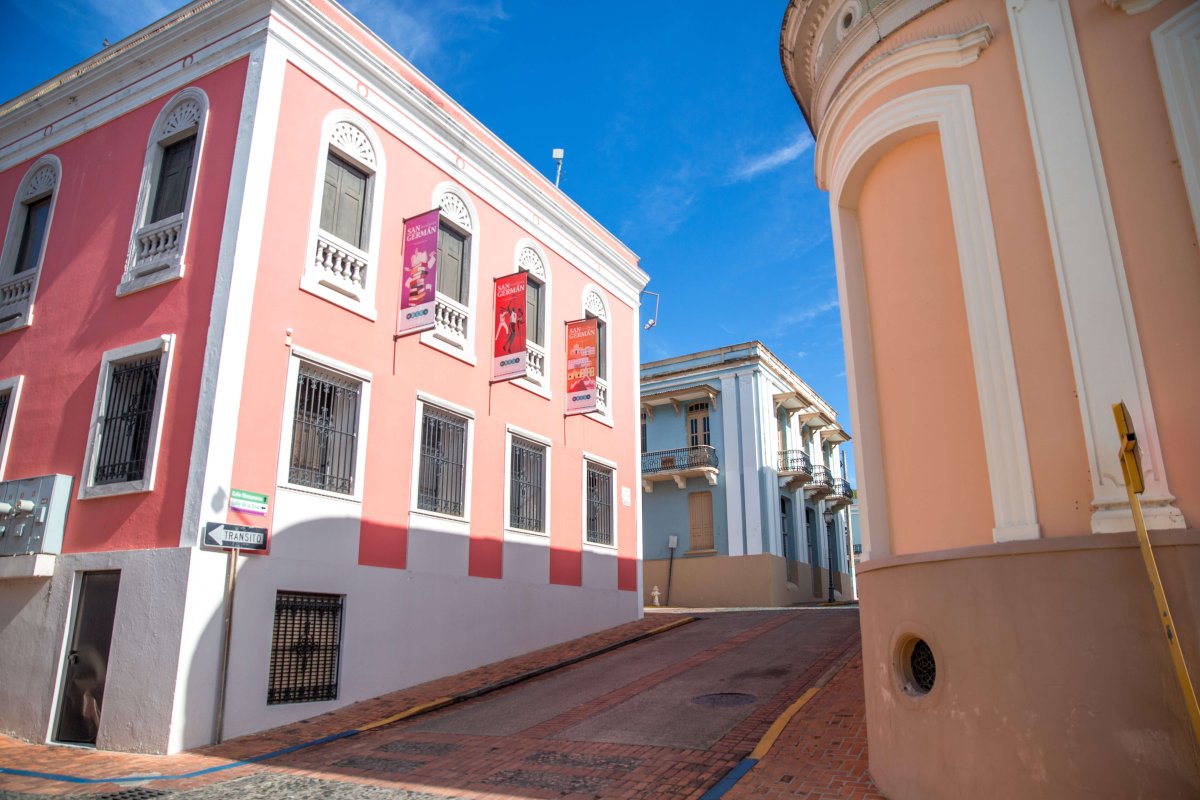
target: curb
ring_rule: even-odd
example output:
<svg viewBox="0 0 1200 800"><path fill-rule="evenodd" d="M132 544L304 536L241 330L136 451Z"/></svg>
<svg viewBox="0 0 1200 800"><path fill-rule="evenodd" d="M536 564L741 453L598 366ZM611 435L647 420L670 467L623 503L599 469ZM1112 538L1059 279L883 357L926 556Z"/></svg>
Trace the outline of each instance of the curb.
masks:
<svg viewBox="0 0 1200 800"><path fill-rule="evenodd" d="M855 646L848 647L814 682L802 695L780 714L764 734L751 754L736 765L712 787L701 796L699 800L719 800L762 760L767 756L778 738L791 720L820 690L832 680L861 649L861 642Z"/></svg>

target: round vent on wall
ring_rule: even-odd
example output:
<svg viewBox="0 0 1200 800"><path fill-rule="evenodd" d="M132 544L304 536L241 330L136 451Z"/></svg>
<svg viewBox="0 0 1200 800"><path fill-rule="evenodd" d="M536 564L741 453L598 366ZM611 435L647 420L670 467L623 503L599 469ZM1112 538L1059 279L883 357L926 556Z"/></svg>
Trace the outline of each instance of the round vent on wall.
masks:
<svg viewBox="0 0 1200 800"><path fill-rule="evenodd" d="M908 695L923 696L931 692L935 684L937 671L936 660L929 644L923 639L913 636L904 638L898 649L897 665L901 687Z"/></svg>

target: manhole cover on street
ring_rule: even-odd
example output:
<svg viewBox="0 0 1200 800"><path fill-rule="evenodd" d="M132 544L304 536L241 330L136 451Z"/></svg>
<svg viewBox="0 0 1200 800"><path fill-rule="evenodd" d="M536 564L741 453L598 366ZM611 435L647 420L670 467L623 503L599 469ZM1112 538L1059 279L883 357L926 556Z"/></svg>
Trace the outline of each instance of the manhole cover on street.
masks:
<svg viewBox="0 0 1200 800"><path fill-rule="evenodd" d="M691 702L706 708L727 708L753 704L757 699L755 695L746 693L714 693L695 697Z"/></svg>

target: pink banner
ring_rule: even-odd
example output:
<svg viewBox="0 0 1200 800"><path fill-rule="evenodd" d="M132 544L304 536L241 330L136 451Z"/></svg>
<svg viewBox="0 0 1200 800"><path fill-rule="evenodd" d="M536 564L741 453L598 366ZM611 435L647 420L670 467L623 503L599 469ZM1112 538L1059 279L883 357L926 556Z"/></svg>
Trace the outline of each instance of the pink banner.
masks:
<svg viewBox="0 0 1200 800"><path fill-rule="evenodd" d="M438 241L440 210L436 209L405 220L400 293L400 309L397 327L397 336L405 335L431 329L435 326L435 308Z"/></svg>
<svg viewBox="0 0 1200 800"><path fill-rule="evenodd" d="M567 322L566 401L566 415L589 413L596 411L598 399L596 386L598 346L598 323L596 318Z"/></svg>
<svg viewBox="0 0 1200 800"><path fill-rule="evenodd" d="M494 330L492 379L497 381L525 377L527 368L526 325L527 272L519 272L496 279L494 298Z"/></svg>

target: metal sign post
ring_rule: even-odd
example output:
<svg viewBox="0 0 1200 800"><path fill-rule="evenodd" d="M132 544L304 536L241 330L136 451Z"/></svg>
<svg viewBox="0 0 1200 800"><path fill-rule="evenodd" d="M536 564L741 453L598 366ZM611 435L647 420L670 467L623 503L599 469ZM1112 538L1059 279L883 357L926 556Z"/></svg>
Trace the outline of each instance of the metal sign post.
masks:
<svg viewBox="0 0 1200 800"><path fill-rule="evenodd" d="M1144 491L1144 478L1141 466L1136 435L1127 408L1122 401L1112 406L1120 441L1119 453L1123 475L1145 569L1151 583L1167 644L1184 698L1196 743L1200 747L1200 705L1178 639L1175 627L1149 538L1138 495Z"/></svg>
<svg viewBox="0 0 1200 800"><path fill-rule="evenodd" d="M225 550L227 559L224 601L223 637L220 659L220 668L214 727L214 745L223 741L223 724L229 665L229 658L238 558L242 549L261 552L266 551L268 542L268 529L217 522L208 522L201 542L205 548Z"/></svg>
<svg viewBox="0 0 1200 800"><path fill-rule="evenodd" d="M220 744L223 740L223 723L228 675L231 634L236 578L237 561L240 551L236 547L229 550L226 571L224 603L223 638L221 653L220 673L214 730L214 744Z"/></svg>

